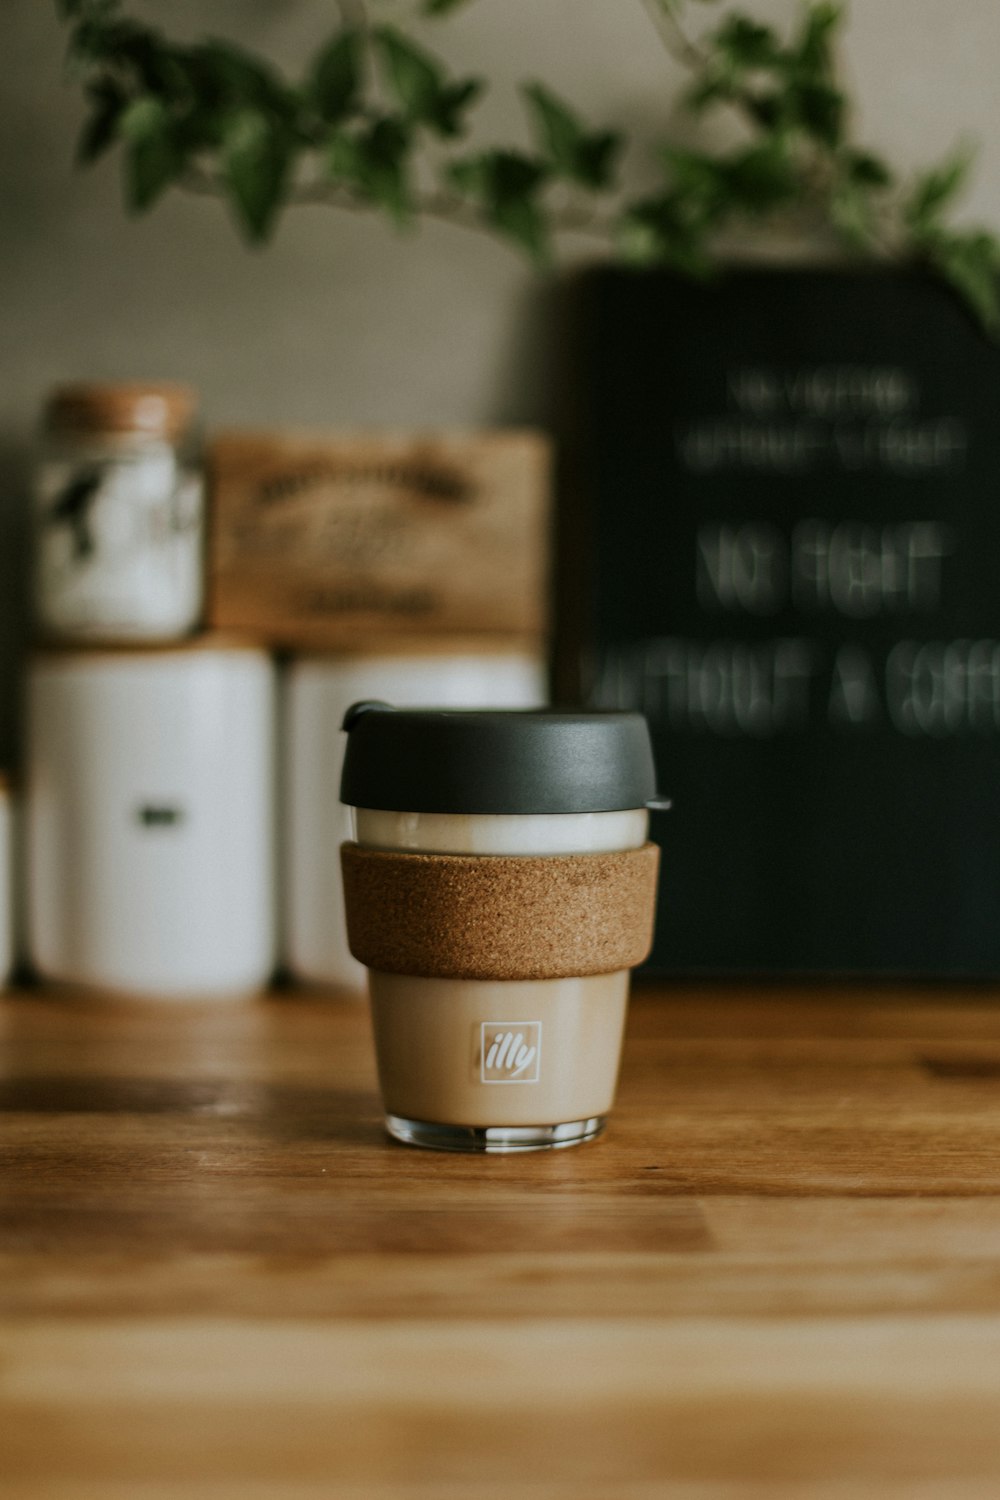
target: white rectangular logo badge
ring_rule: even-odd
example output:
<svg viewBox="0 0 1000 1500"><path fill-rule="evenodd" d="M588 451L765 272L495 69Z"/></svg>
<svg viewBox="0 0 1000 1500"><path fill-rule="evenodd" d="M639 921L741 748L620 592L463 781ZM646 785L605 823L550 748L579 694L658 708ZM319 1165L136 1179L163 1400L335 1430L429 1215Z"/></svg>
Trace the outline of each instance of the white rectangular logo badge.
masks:
<svg viewBox="0 0 1000 1500"><path fill-rule="evenodd" d="M514 1022L482 1022L481 1027L481 1082L486 1083L538 1083L540 1076L540 1060L542 1037L542 1023L537 1021L518 1021Z"/></svg>

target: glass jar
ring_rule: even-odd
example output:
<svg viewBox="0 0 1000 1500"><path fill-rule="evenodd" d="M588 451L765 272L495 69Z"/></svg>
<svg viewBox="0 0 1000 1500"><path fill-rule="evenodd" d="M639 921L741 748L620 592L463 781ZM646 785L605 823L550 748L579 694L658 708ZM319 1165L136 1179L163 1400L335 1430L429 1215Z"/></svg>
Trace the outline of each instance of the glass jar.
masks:
<svg viewBox="0 0 1000 1500"><path fill-rule="evenodd" d="M35 619L43 634L64 639L158 640L186 635L200 623L204 593L204 488L195 430L195 392L181 385L83 384L57 388L47 406L43 448L35 481Z"/></svg>

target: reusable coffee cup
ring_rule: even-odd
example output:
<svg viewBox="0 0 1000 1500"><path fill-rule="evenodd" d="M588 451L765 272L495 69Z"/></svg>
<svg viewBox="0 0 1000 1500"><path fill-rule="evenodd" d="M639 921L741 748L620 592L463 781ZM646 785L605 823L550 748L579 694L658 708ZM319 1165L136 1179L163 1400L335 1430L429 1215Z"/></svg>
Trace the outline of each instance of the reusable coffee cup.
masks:
<svg viewBox="0 0 1000 1500"><path fill-rule="evenodd" d="M652 940L659 849L647 841L648 806L659 805L648 727L640 714L413 710L364 701L349 709L341 797L353 813L355 839L341 848L350 950L368 968L377 1061L388 1132L402 1142L448 1150L498 1152L569 1146L593 1138L603 1130L615 1094L631 969L648 955Z"/></svg>

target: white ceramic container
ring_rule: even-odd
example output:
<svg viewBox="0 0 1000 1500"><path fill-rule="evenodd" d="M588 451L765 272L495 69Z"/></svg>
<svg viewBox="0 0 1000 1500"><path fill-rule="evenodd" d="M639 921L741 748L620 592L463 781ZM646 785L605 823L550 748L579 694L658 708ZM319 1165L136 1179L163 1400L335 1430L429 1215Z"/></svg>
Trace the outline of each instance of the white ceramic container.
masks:
<svg viewBox="0 0 1000 1500"><path fill-rule="evenodd" d="M205 637L188 645L151 649L40 653L30 664L28 702L29 761L26 806L28 955L39 973L55 980L124 992L167 996L236 995L257 989L268 980L275 962L275 675L271 658L259 649Z"/></svg>
<svg viewBox="0 0 1000 1500"><path fill-rule="evenodd" d="M338 799L346 737L341 728L346 709L360 699L383 699L408 706L523 708L542 706L546 700L545 668L539 656L528 652L466 654L406 655L380 657L302 657L290 665L284 703L286 786L284 817L285 896L284 925L287 966L301 979L365 993L366 971L349 953L344 916L340 845L351 836L350 814Z"/></svg>

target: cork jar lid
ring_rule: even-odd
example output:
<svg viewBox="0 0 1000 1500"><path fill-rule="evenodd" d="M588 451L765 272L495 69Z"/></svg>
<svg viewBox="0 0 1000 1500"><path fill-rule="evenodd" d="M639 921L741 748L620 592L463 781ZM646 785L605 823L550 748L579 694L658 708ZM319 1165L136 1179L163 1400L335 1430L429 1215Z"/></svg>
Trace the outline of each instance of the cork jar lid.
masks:
<svg viewBox="0 0 1000 1500"><path fill-rule="evenodd" d="M52 394L46 407L46 424L51 431L80 434L133 434L170 439L178 437L191 426L197 407L197 395L191 387L172 383L77 383L58 387Z"/></svg>
<svg viewBox="0 0 1000 1500"><path fill-rule="evenodd" d="M633 809L657 804L655 770L648 727L642 715L617 712L588 712L397 709L382 702L361 702L349 708L342 727L349 733L341 784L341 801L355 807L422 813L494 814L569 814Z"/></svg>

